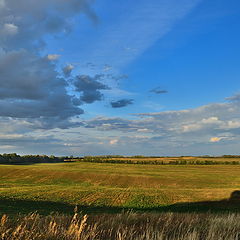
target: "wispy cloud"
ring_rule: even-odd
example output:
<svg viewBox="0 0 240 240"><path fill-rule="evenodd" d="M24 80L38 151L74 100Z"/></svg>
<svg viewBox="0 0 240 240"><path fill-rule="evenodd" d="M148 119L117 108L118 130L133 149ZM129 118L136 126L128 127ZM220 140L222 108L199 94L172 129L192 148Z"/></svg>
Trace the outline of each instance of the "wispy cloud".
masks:
<svg viewBox="0 0 240 240"><path fill-rule="evenodd" d="M191 109L138 114L128 118L118 117L108 117L100 116L96 118L88 120L75 119L75 126L70 129L52 129L48 126L49 120L44 129L42 123L37 125L36 121L31 123L29 120L17 119L0 119L0 127L2 131L0 138L0 143L10 146L15 146L18 151L29 145L33 149L45 149L45 152L51 152L85 154L109 154L109 145L114 146L112 153L117 154L125 153L126 154L172 155L191 154L237 154L239 150L240 134L240 120L239 101L215 103ZM62 128L65 124L63 120ZM65 125L69 127L69 122Z"/></svg>
<svg viewBox="0 0 240 240"><path fill-rule="evenodd" d="M88 57L97 61L107 61L116 67L120 67L124 66L139 56L150 47L158 40L168 33L178 21L186 16L201 0L186 0L182 1L172 0L157 0L149 1L141 0L139 1L129 3L127 11L123 14L111 24L102 27L102 35L96 36L97 39L93 45L90 44L89 48L94 49L94 51L88 51Z"/></svg>
<svg viewBox="0 0 240 240"><path fill-rule="evenodd" d="M193 154L197 154L200 150L210 154L221 153L228 152L237 153L235 147L239 145L240 135L240 116L239 105L240 101L232 101L234 102L229 102L210 104L196 108L184 110L137 114L138 118L136 119L113 118L101 117L90 120L86 122L86 126L99 131L110 132L118 132L118 139L121 144L127 146L138 145L139 149L145 145L144 150L146 152L146 146L150 146L154 154L157 153L161 148L165 148L165 153L171 155L171 151L174 149L176 155L186 152ZM213 146L210 149L209 144L214 144L214 146L221 146L221 149L216 150ZM132 138L126 137L126 135Z"/></svg>

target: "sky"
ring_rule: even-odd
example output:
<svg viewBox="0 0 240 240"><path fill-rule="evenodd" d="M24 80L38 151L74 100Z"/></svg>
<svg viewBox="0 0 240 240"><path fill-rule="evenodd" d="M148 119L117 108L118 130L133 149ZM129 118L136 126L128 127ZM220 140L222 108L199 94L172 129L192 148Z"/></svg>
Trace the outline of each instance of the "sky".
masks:
<svg viewBox="0 0 240 240"><path fill-rule="evenodd" d="M43 154L62 156L104 155L108 154L165 156L188 155L209 155L240 154L240 2L236 0L145 0L131 1L121 0L117 1L103 0L0 0L0 153Z"/></svg>

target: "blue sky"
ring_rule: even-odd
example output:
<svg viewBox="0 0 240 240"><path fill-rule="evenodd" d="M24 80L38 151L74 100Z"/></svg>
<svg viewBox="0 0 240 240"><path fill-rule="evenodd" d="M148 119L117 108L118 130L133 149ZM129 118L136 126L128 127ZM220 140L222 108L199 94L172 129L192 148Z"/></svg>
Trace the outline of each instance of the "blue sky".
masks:
<svg viewBox="0 0 240 240"><path fill-rule="evenodd" d="M0 152L16 152L21 154L34 153L42 153L60 155L121 154L134 155L138 154L153 155L204 155L239 154L240 126L240 67L240 33L239 29L240 19L240 3L236 0L191 0L109 1L71 0L67 3L63 0L46 0L34 4L29 0L19 4L14 0L0 0L0 67L0 127L2 131L0 135Z"/></svg>
<svg viewBox="0 0 240 240"><path fill-rule="evenodd" d="M236 1L211 1L211 5L206 1L183 1L184 3L176 1L151 1L138 1L137 8L134 0L130 3L107 1L96 2L93 7L99 19L97 23L93 23L84 16L77 17L74 21L78 23L75 30L69 36L65 36L60 39L53 39L48 42L47 51L62 55L61 64L76 62L76 72L91 74L106 73L102 70L106 64L112 68L112 72L117 75L128 75L127 79L120 80L120 89L126 91L139 101L130 109L124 109L124 113L129 113L133 110L137 112L156 110L158 105L161 110L174 110L195 107L212 102L223 101L225 97L235 94L239 88L239 74L238 67L240 55L239 41L240 35L238 29L240 14L240 4ZM165 88L169 93L161 96L150 94L149 90L157 87ZM95 64L94 70L86 65L89 63ZM114 115L116 111L100 109Z"/></svg>

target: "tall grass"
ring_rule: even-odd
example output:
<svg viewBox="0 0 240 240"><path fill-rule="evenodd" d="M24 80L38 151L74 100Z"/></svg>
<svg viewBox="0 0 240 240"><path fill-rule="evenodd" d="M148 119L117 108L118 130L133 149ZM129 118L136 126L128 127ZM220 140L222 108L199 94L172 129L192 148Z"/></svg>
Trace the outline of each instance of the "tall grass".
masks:
<svg viewBox="0 0 240 240"><path fill-rule="evenodd" d="M236 240L240 238L240 214L212 214L208 213L204 214L188 213L183 214L177 213L152 214L148 213L141 214L132 212L111 215L104 214L100 215L92 215L88 216L75 213L73 217L58 214L46 216L41 216L35 213L13 219L3 215L0 220L0 240L54 240L58 239L65 240L117 240Z"/></svg>

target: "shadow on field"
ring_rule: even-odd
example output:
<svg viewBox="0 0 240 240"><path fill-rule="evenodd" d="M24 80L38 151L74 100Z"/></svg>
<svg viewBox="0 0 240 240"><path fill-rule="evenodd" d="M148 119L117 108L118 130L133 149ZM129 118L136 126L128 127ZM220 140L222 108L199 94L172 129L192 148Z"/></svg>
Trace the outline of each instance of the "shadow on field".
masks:
<svg viewBox="0 0 240 240"><path fill-rule="evenodd" d="M205 211L220 212L226 211L231 212L240 212L240 191L237 190L232 192L229 199L225 199L217 201L212 201L192 202L188 202L178 203L164 207L164 210L167 210L175 212L207 212Z"/></svg>
<svg viewBox="0 0 240 240"><path fill-rule="evenodd" d="M187 202L183 203L178 203L166 206L162 206L150 208L137 208L121 207L99 206L84 206L78 205L78 211L88 214L95 213L119 213L130 210L144 212L142 211L155 212L182 212L180 213L189 212L240 212L240 191L233 191L229 199L226 199L218 201ZM0 199L0 215L5 214L14 215L19 213L24 214L37 211L39 213L45 215L55 212L63 214L73 214L75 206L66 203L62 203L45 201L20 200L14 199Z"/></svg>

